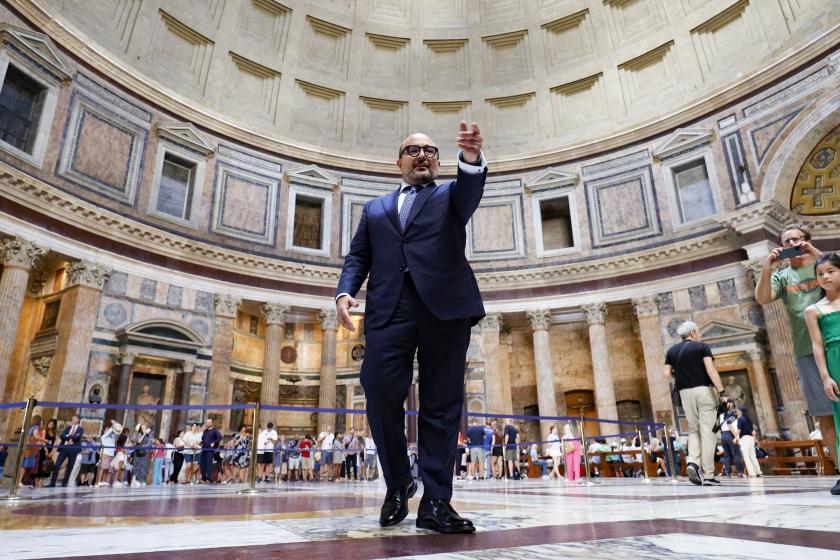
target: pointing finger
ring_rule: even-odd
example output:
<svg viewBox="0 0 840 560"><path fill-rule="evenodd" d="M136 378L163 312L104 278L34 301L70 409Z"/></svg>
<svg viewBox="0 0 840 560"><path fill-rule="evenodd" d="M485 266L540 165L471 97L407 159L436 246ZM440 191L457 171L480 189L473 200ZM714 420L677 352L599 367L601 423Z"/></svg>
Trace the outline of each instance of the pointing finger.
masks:
<svg viewBox="0 0 840 560"><path fill-rule="evenodd" d="M459 124L459 131L461 132L465 132L468 130L466 121L461 120Z"/></svg>
<svg viewBox="0 0 840 560"><path fill-rule="evenodd" d="M476 135L479 135L480 133L479 127L478 127L477 123L473 121L471 127L472 133Z"/></svg>

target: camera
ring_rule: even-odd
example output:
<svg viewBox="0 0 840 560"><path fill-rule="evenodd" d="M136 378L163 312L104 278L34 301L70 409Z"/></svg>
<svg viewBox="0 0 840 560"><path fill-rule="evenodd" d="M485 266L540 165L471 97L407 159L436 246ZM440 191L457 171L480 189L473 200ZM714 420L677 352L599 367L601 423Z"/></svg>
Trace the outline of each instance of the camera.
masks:
<svg viewBox="0 0 840 560"><path fill-rule="evenodd" d="M788 247L790 248L785 248L779 253L778 258L779 260L795 258L796 257L802 256L803 252L801 247Z"/></svg>

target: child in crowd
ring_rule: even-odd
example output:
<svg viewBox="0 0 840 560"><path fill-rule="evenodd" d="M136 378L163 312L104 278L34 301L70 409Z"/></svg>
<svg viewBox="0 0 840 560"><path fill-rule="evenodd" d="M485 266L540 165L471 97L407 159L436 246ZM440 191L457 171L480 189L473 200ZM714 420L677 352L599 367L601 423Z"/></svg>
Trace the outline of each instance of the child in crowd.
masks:
<svg viewBox="0 0 840 560"><path fill-rule="evenodd" d="M151 454L153 474L152 479L152 483L154 486L158 486L162 485L163 479L163 473L165 454L165 445L163 440L157 437L154 442Z"/></svg>
<svg viewBox="0 0 840 560"><path fill-rule="evenodd" d="M837 440L840 445L840 399L838 399L840 379L840 256L835 253L825 253L816 260L816 272L817 280L824 293L824 298L805 309L805 319L812 342L814 356L823 384L824 391L832 403L833 416L838 435ZM830 491L832 495L840 495L840 480L838 480Z"/></svg>

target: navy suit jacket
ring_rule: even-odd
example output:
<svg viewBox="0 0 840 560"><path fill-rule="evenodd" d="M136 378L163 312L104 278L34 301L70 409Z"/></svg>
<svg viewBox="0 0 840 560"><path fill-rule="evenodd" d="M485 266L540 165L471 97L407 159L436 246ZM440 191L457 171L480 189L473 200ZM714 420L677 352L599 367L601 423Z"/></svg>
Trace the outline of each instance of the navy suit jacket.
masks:
<svg viewBox="0 0 840 560"><path fill-rule="evenodd" d="M72 426L68 425L63 431L60 437L61 442L60 447L65 447L78 449L80 445L84 430L81 425L77 425L75 433L71 436L70 431Z"/></svg>
<svg viewBox="0 0 840 560"><path fill-rule="evenodd" d="M471 174L458 168L457 180L428 185L418 192L411 207L405 232L401 230L397 211L399 190L366 203L342 271L336 294L347 293L354 297L368 275L365 320L365 330L379 328L387 324L397 306L406 270L410 273L419 295L428 310L440 320L470 318L473 325L486 314L476 280L465 254L466 234L465 227L482 198L486 172Z"/></svg>

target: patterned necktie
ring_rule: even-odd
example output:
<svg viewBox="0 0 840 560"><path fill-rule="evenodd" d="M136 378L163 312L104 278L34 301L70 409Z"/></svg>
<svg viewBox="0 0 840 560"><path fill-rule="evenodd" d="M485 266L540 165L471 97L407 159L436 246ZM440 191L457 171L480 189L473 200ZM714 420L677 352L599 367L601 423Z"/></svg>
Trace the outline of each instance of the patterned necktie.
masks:
<svg viewBox="0 0 840 560"><path fill-rule="evenodd" d="M413 185L409 187L399 212L399 218L401 229L405 231L409 214L411 209L412 204L417 192L423 186L415 186Z"/></svg>

